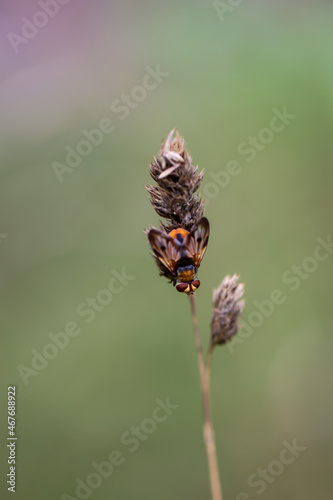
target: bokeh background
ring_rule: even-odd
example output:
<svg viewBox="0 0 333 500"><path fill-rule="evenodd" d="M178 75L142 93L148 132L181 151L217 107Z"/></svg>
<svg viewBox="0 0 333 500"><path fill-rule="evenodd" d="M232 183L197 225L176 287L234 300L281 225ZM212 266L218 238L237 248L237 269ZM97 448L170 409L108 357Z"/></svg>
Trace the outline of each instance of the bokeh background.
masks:
<svg viewBox="0 0 333 500"><path fill-rule="evenodd" d="M142 229L159 223L143 186L150 182L148 163L158 153L161 139L175 126L185 138L194 161L206 172L201 192L208 199L206 214L211 224L210 244L200 270L201 287L197 294L199 319L204 347L208 345L212 290L227 273L239 273L247 288L244 321L278 288L286 300L238 342L219 348L214 354L211 392L218 451L225 499L330 499L332 495L333 410L332 391L332 253L323 262L311 262L319 237L325 241L332 233L332 162L333 90L332 39L333 6L331 2L283 1L223 2L216 4L194 0L181 2L120 2L73 0L55 6L44 27L26 29L31 38L19 38L27 18L43 25L46 18L35 13L42 10L37 1L1 0L1 202L0 223L2 348L1 353L1 498L7 498L6 398L8 384L17 386L17 499L188 499L209 500L210 494L202 430L201 400L195 348L187 297L179 295L157 272ZM132 452L121 440L124 433L151 417L158 399L168 398L179 407ZM76 149L85 138L82 131L95 129L108 117L114 128L70 171L57 178L54 161L64 164L68 148ZM306 449L267 485L261 495L248 478L278 459L284 443L295 441ZM50 341L49 334L63 332L68 322L76 322L81 331L40 370L23 377L19 370L32 369L33 348L40 354ZM114 273L124 270L131 278L95 315L79 316L77 307L106 288ZM94 469L91 462L104 462L113 450L119 450L125 460L97 487L76 496L76 478L85 482ZM250 136L266 138L274 109L284 110L295 116L258 151L251 162L242 145ZM156 87L145 93L134 88L141 86L149 68L165 73ZM214 173L222 177L230 161L236 161L241 171L220 187L211 180ZM296 290L282 278L294 276L293 265L304 265L313 269L300 280ZM118 102L134 92L135 98L121 113Z"/></svg>

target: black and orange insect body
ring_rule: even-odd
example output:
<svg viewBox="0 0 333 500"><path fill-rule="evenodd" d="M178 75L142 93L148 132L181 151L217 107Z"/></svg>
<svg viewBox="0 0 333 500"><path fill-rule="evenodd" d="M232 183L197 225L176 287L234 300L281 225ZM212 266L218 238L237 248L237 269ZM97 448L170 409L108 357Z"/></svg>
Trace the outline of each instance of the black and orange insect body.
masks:
<svg viewBox="0 0 333 500"><path fill-rule="evenodd" d="M192 293L200 286L200 282L197 278L197 272L207 247L209 235L209 221L205 218L201 218L193 227L190 232L182 228L175 229L168 234L160 230L153 228L148 232L148 236L151 247L158 262L162 270L162 274L171 279L174 285L179 292Z"/></svg>

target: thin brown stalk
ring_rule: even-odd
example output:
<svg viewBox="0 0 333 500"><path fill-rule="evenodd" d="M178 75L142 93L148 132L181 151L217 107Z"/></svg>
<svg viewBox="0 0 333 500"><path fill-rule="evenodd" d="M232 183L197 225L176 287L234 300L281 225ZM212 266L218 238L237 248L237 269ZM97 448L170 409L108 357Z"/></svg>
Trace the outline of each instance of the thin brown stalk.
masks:
<svg viewBox="0 0 333 500"><path fill-rule="evenodd" d="M213 350L213 346L210 347L207 357L207 363L205 368L203 352L200 336L196 311L195 294L190 294L191 311L196 344L198 362L201 388L203 405L204 423L204 440L206 448L212 496L212 500L223 500L218 465L214 432L213 428L210 404L210 393L209 389L211 356Z"/></svg>

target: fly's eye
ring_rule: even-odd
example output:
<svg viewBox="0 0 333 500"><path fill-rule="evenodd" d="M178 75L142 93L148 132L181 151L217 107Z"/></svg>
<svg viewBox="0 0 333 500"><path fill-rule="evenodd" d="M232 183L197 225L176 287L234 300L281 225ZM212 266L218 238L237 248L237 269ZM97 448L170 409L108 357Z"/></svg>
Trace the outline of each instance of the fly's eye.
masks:
<svg viewBox="0 0 333 500"><path fill-rule="evenodd" d="M176 285L176 287L177 291L181 292L185 292L185 291L188 287L189 286L188 283L180 283Z"/></svg>
<svg viewBox="0 0 333 500"><path fill-rule="evenodd" d="M191 283L195 288L196 289L200 287L200 282L199 280L195 280Z"/></svg>

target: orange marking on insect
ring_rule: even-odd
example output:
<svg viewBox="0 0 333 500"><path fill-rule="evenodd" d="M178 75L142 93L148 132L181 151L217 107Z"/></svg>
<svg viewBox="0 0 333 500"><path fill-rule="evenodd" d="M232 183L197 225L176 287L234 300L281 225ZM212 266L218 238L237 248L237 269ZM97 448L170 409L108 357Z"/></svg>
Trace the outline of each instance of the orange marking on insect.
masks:
<svg viewBox="0 0 333 500"><path fill-rule="evenodd" d="M194 280L195 276L195 270L193 269L190 270L182 271L178 273L178 277L179 281L184 282L190 282Z"/></svg>
<svg viewBox="0 0 333 500"><path fill-rule="evenodd" d="M190 234L189 232L181 228L177 228L179 229L172 230L168 235L174 238L180 242L182 242L187 235Z"/></svg>

